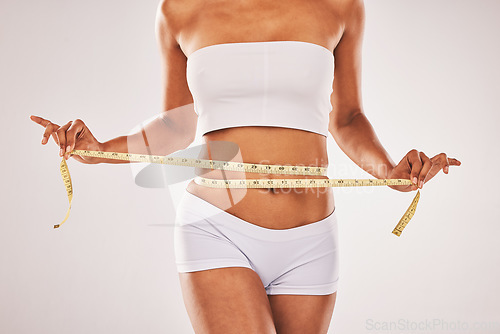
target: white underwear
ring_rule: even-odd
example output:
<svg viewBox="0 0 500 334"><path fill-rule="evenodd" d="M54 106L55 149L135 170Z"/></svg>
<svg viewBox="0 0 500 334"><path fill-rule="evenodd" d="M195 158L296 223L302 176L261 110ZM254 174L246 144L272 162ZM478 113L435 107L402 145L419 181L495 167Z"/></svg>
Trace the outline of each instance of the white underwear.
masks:
<svg viewBox="0 0 500 334"><path fill-rule="evenodd" d="M189 272L228 267L245 267L254 270L260 277L267 294L326 295L336 292L339 277L338 230L335 211L323 219L306 225L288 229L268 229L248 222L225 211L185 190L176 212L174 240L176 262L178 272Z"/></svg>

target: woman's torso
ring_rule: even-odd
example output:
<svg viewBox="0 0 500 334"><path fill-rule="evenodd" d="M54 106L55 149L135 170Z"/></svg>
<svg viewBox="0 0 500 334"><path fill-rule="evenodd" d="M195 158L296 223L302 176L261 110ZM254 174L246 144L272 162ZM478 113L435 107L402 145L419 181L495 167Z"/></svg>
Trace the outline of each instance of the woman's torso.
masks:
<svg viewBox="0 0 500 334"><path fill-rule="evenodd" d="M343 29L342 11L347 7L346 1L320 1L294 0L283 2L258 0L248 1L206 1L202 0L188 1L169 1L167 11L178 42L186 56L206 46L225 43L277 41L302 41L317 44L333 52L341 37ZM284 229L300 226L320 220L329 215L335 209L332 188L219 189L202 186L191 181L186 188L189 192L238 217L259 226L275 229ZM266 164L277 164L328 167L328 160L325 137L317 133L290 128L246 126L221 129L206 133L203 137L203 143L209 147L201 152L199 158L218 160L225 153L212 148L217 148L212 142L221 141L236 143L239 149L239 155L232 161L239 161ZM214 170L209 171L196 167L195 174L214 179L319 178L326 178L329 176L294 175L249 173Z"/></svg>

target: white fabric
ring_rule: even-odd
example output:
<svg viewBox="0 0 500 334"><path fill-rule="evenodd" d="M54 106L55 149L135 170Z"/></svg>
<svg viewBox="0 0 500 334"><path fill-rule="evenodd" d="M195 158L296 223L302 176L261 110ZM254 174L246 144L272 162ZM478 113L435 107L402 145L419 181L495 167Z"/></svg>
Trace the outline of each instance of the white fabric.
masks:
<svg viewBox="0 0 500 334"><path fill-rule="evenodd" d="M253 270L259 275L267 294L285 294L326 295L336 292L339 281L339 258L338 225L335 211L323 219L290 229L268 229L246 221L223 210L186 190L183 195L176 214L174 233L174 244L176 263L178 272L191 272L217 268L236 267L245 267Z"/></svg>
<svg viewBox="0 0 500 334"><path fill-rule="evenodd" d="M198 117L198 128L202 135L212 130L243 126L273 126L291 128L314 132L326 137L328 133L329 114L332 109L330 99L332 92L334 69L334 54L321 45L299 41L266 41L217 44L204 47L195 51L188 57L186 74L189 88L194 99L194 107Z"/></svg>

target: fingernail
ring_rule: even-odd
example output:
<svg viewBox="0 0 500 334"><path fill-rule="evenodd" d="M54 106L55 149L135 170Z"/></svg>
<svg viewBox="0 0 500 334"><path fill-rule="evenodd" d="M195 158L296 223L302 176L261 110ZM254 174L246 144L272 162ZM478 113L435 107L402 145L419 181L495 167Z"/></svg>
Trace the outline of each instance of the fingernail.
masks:
<svg viewBox="0 0 500 334"><path fill-rule="evenodd" d="M70 152L70 146L67 146L66 151L66 152Z"/></svg>
<svg viewBox="0 0 500 334"><path fill-rule="evenodd" d="M61 147L59 154L61 157L63 154L63 150Z"/></svg>
<svg viewBox="0 0 500 334"><path fill-rule="evenodd" d="M421 190L423 186L423 182L421 179L419 182L419 187Z"/></svg>
<svg viewBox="0 0 500 334"><path fill-rule="evenodd" d="M447 166L444 167L444 172L447 173L448 173L449 169L449 167Z"/></svg>
<svg viewBox="0 0 500 334"><path fill-rule="evenodd" d="M417 177L414 177L413 180L413 182L416 186L417 182Z"/></svg>
<svg viewBox="0 0 500 334"><path fill-rule="evenodd" d="M44 144L45 142L45 137L43 138L42 139L41 143Z"/></svg>

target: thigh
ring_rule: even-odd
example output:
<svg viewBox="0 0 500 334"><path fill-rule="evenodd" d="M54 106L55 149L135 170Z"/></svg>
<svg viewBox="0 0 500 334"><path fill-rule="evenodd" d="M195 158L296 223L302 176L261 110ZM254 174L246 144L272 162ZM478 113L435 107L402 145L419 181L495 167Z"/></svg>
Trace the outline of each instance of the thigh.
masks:
<svg viewBox="0 0 500 334"><path fill-rule="evenodd" d="M337 293L326 295L268 295L276 329L278 334L301 334L305 333L312 334L327 334L333 312Z"/></svg>
<svg viewBox="0 0 500 334"><path fill-rule="evenodd" d="M240 333L251 334L271 334L276 333L273 322L271 310L265 290L259 277L251 268L237 267L227 267L191 272L179 273L180 282L185 305L191 322L196 334L209 334L213 333L220 334Z"/></svg>

